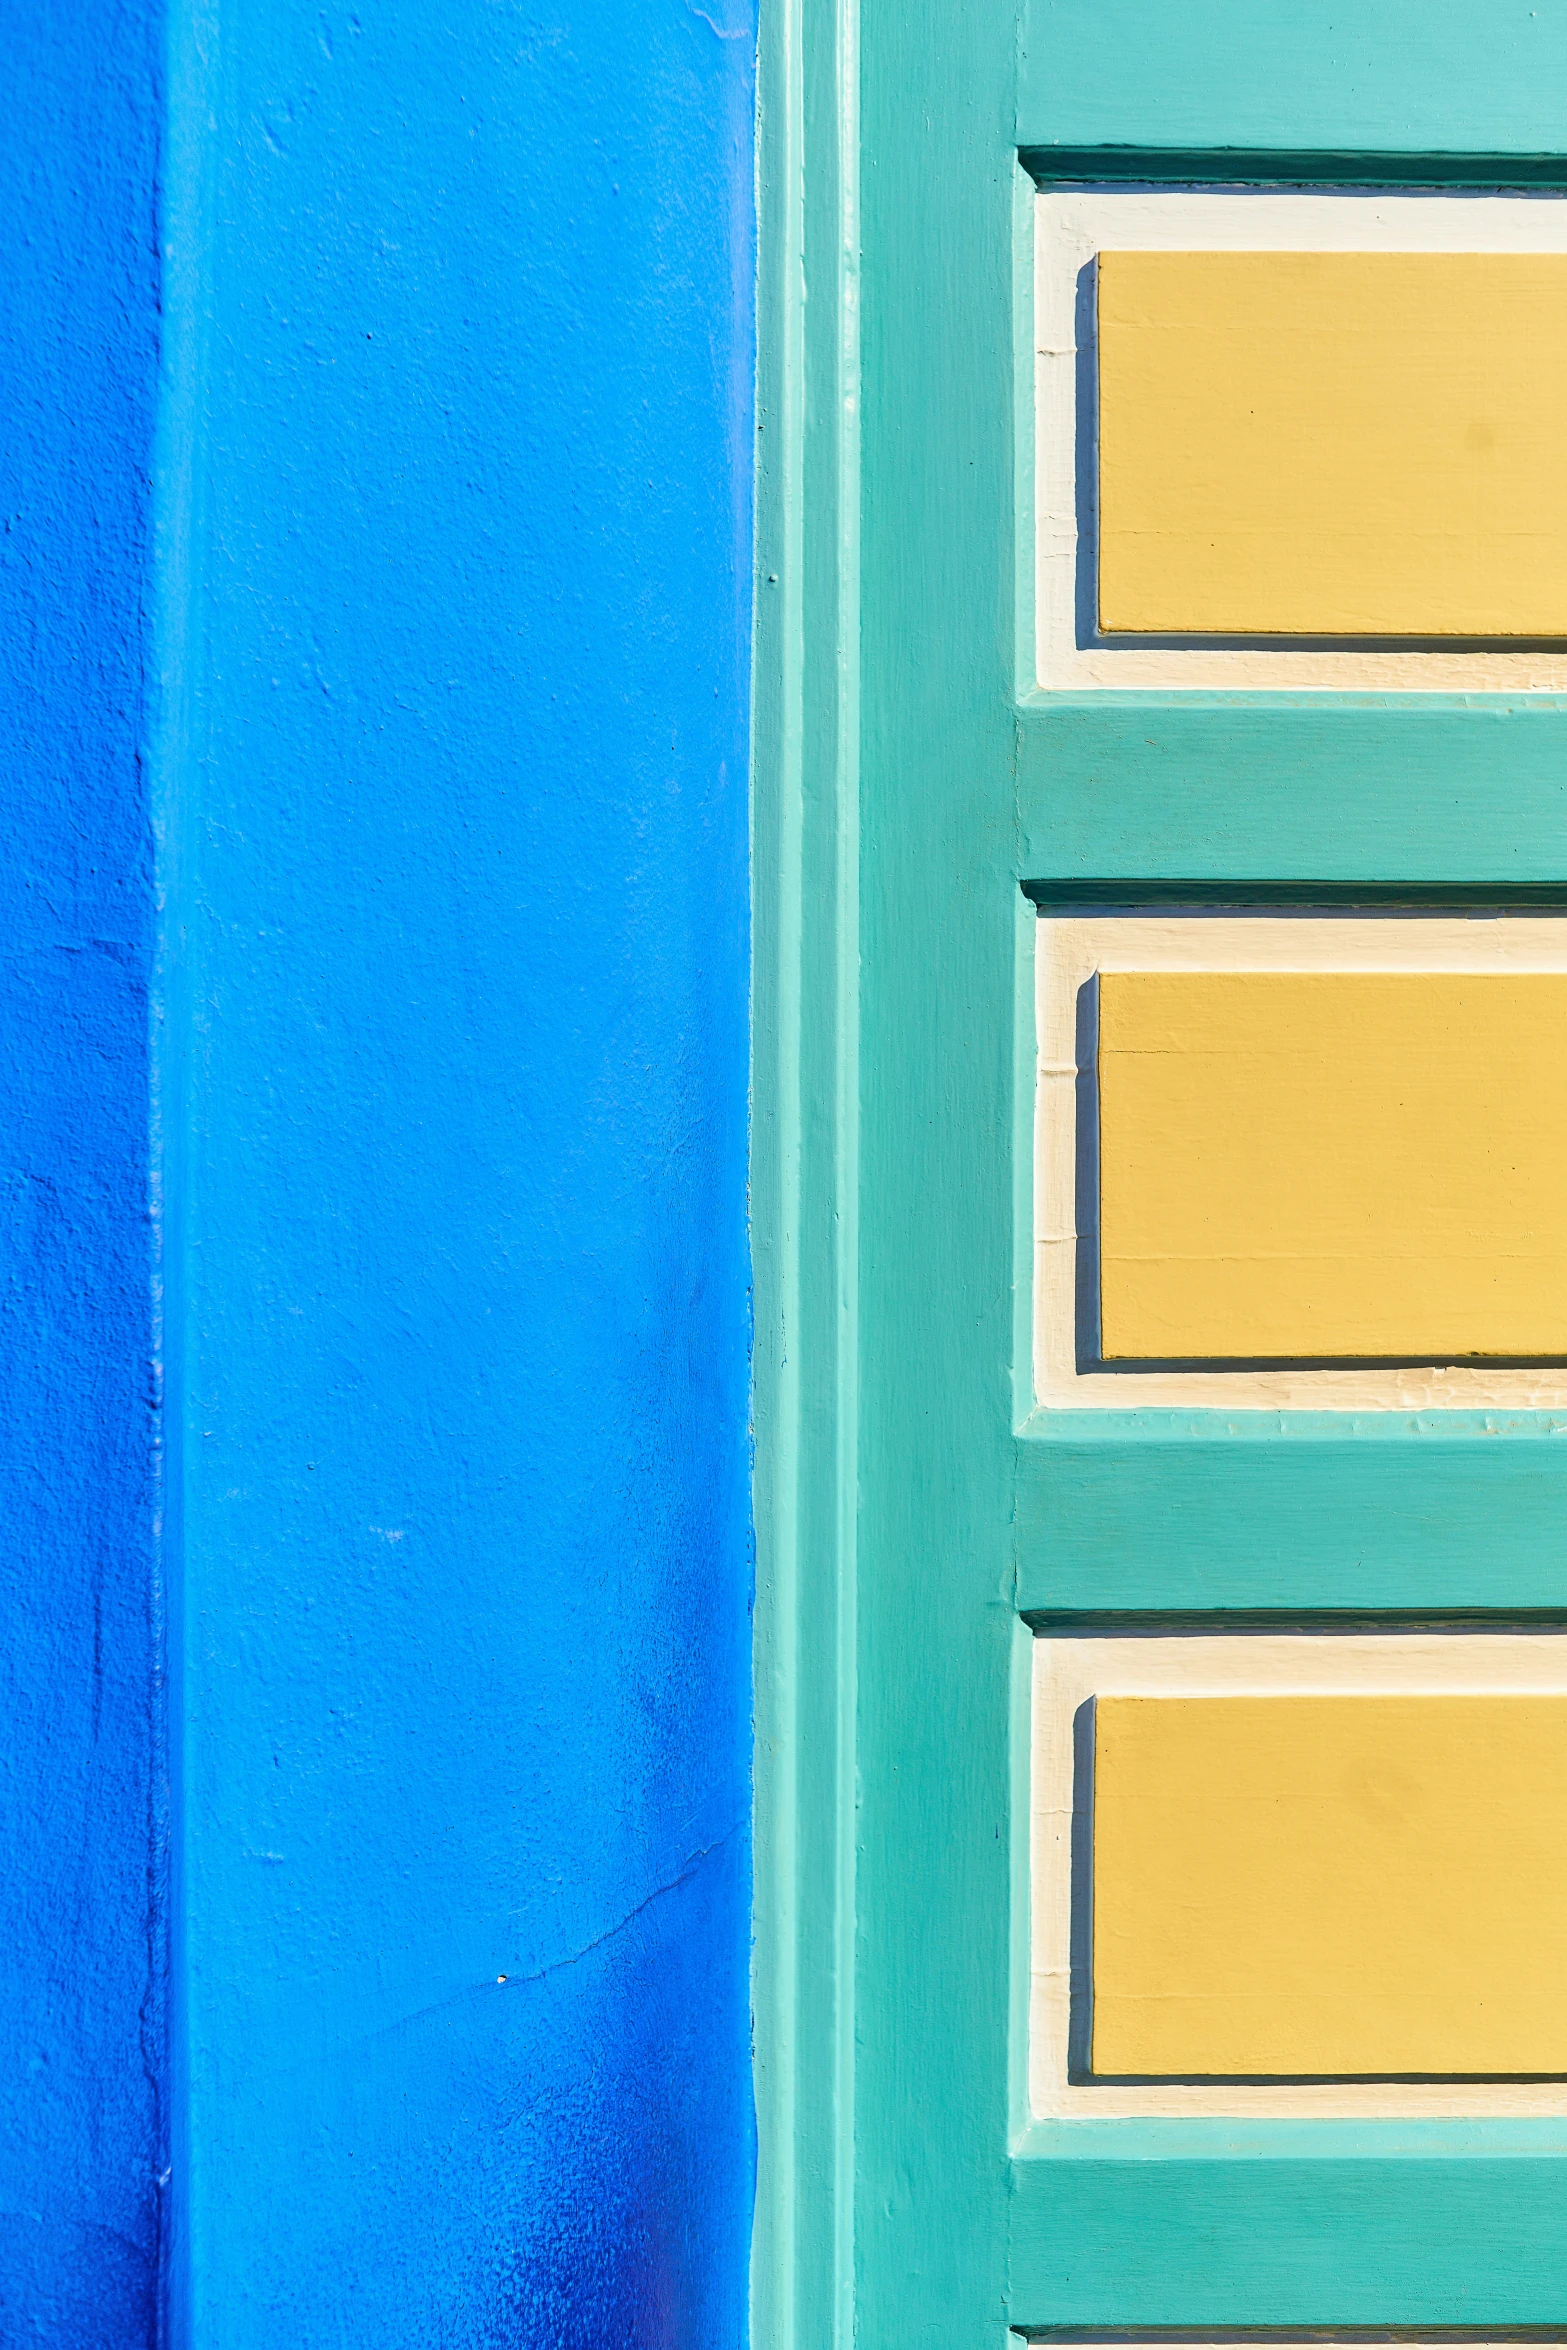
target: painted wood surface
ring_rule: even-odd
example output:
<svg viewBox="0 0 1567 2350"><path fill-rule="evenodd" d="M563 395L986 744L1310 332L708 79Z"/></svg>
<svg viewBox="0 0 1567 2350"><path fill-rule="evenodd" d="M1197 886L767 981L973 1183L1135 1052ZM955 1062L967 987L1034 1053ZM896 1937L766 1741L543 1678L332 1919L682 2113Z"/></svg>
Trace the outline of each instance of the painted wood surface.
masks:
<svg viewBox="0 0 1567 2350"><path fill-rule="evenodd" d="M775 490L759 549L763 708L781 721L758 801L760 983L782 1016L758 1080L770 1133L757 1197L765 1812L762 1879L785 1929L766 1961L763 2199L787 2167L800 2196L771 2210L761 2343L1002 2343L1016 2327L1556 2325L1567 2271L1558 2121L1028 2120L1026 2093L1028 1656L1020 1609L1560 1608L1567 1604L1561 1447L1551 1414L1034 1413L1028 1378L1033 1034L1022 883L1399 885L1558 884L1567 866L1567 772L1557 703L1459 696L1035 693L1027 418L1032 185L1015 164L1018 142L1190 140L1300 148L1484 154L1550 150L1553 30L1522 11L1369 7L1349 34L1328 13L1061 7L1023 40L1012 8L858 10L782 10L768 54L777 401L759 419Z"/></svg>
<svg viewBox="0 0 1567 2350"><path fill-rule="evenodd" d="M1567 24L1554 8L1521 0L1366 0L1350 20L1333 0L1291 0L1288 6L1240 7L1217 0L1170 10L1151 0L1022 0L1016 93L1016 133L1020 146L1073 150L1074 177L1083 174L1082 148L1108 148L1110 167L1127 177L1159 170L1164 154L1179 156L1182 178L1211 178L1215 150L1245 157L1252 169L1295 182L1322 157L1332 178L1364 178L1369 163L1425 181L1471 176L1477 158L1492 186L1550 167L1560 152L1559 91L1567 74Z"/></svg>
<svg viewBox="0 0 1567 2350"><path fill-rule="evenodd" d="M1561 1821L1567 1809L1567 1697L1518 1695L1103 1698L1094 1707L1092 1846L1092 2071L1101 2076L1411 2076L1567 2073L1567 1870Z"/></svg>
<svg viewBox="0 0 1567 2350"><path fill-rule="evenodd" d="M1267 1407L1310 1410L1567 1409L1567 1362L1374 1344L1358 1352L1291 1340L1276 1354L1259 1343L1256 1329L1201 1335L1225 1304L1278 1312L1292 1294L1304 1317L1385 1304L1404 1268L1445 1233L1461 1293L1485 1283L1484 1233L1502 1234L1492 1269L1503 1289L1510 1264L1506 1217L1530 1171L1506 1160L1509 1117L1548 1118L1557 1031L1548 1016L1538 1037L1539 1061L1508 1096L1515 1110L1472 1100L1463 1146L1482 1164L1468 1172L1473 1225L1452 1230L1465 1182L1445 1129L1463 1106L1462 1054L1426 1035L1424 1087L1418 1058L1370 1019L1352 1020L1339 1065L1325 1071L1298 1023L1287 1036L1264 1018L1244 1050L1177 1049L1174 1030L1132 1051L1106 1051L1106 1009L1167 990L1175 1003L1218 984L1239 1002L1311 1008L1317 981L1342 989L1472 988L1482 1009L1491 983L1567 985L1567 918L1510 903L1440 906L1190 907L1150 897L1146 905L1047 909L1034 927L1036 1080L1033 1394L1041 1408ZM1125 1343L1125 1319L1190 1294L1197 1323L1178 1333L1168 1317L1144 1345ZM1473 1079L1480 1097L1494 1090L1512 1051L1511 1031L1493 1054L1483 1038ZM1545 1174L1536 1246L1553 1247L1553 1177ZM1455 1305L1417 1285L1408 1302L1423 1315ZM1496 1144L1503 1149L1494 1201L1483 1162ZM1364 1286L1342 1280L1358 1246L1368 1269ZM1436 1225L1417 1226L1422 1200Z"/></svg>
<svg viewBox="0 0 1567 2350"><path fill-rule="evenodd" d="M1042 1414L1030 1422L1017 1447L1016 1514L1008 1535L1018 1606L1031 1616L1071 1611L1114 1615L1174 1612L1213 1619L1255 1612L1567 1613L1567 1414L1489 1412L1384 1413L1223 1411L1208 1409Z"/></svg>
<svg viewBox="0 0 1567 2350"><path fill-rule="evenodd" d="M1567 355L1567 256L1534 254L1111 252L1100 256L1097 285L1099 412L1099 610L1104 629L1250 635L1548 637L1567 633L1567 458L1559 385Z"/></svg>
<svg viewBox="0 0 1567 2350"><path fill-rule="evenodd" d="M1566 701L1542 697L1201 695L1184 696L1030 695L1015 713L1007 769L1017 828L1015 874L1040 885L1181 880L1196 901L1227 885L1327 884L1349 896L1365 885L1401 885L1417 897L1421 888L1533 884L1560 894L1567 869L1567 763L1561 744ZM908 827L913 812L905 805L895 819Z"/></svg>
<svg viewBox="0 0 1567 2350"><path fill-rule="evenodd" d="M1560 2322L1561 2186L1567 2142L1559 2124L1465 2124L1456 2140L1451 2125L1218 2124L1068 2124L1041 2135L1011 2170L1009 2304L1021 2323L1081 2329L1196 2327L1303 2329L1313 2324L1384 2329L1390 2337L1425 2327L1549 2327ZM1003 2343L980 2324L972 2338Z"/></svg>
<svg viewBox="0 0 1567 2350"><path fill-rule="evenodd" d="M1487 184L1370 185L1335 179L1312 185L1323 159L1301 162L1294 185L1243 176L1236 161L1192 160L1180 185L1167 158L1148 158L1155 180L1139 184L1121 157L1087 162L1089 185L1058 184L1037 155L1032 166L1045 174L1034 205L1033 336L1035 404L1033 580L1038 683L1052 689L1545 692L1567 688L1567 653L1559 640L1501 637L1200 633L1148 616L1149 634L1110 620L1100 605L1101 536L1107 520L1125 522L1126 467L1105 478L1105 425L1126 422L1129 381L1151 394L1131 402L1137 452L1169 455L1172 430L1183 451L1169 478L1139 477L1141 488L1167 506L1171 493L1202 511L1197 532L1119 532L1122 554L1170 565L1189 583L1193 563L1218 576L1268 563L1301 527L1321 557L1321 521L1338 516L1341 551L1374 553L1387 485L1405 476L1420 436L1361 398L1368 369L1409 354L1410 338L1384 334L1376 310L1347 341L1344 329L1301 345L1287 303L1271 340L1236 330L1241 353L1222 357L1217 384L1192 402L1191 363L1208 363L1180 334L1182 376L1155 390L1137 355L1175 357L1162 304L1118 338L1131 369L1106 368L1100 317L1103 283L1125 271L1271 272L1316 269L1467 270L1492 255L1503 270L1567 268L1567 197L1546 185L1518 193L1493 168ZM1343 512L1343 465L1382 431L1395 450L1362 511ZM1442 452L1431 488L1431 519L1442 520L1451 481L1504 455ZM1426 407L1441 410L1441 392L1485 375L1490 346L1422 386ZM1297 492L1314 462L1329 469L1325 492L1301 512ZM1290 443L1286 463L1266 462L1270 423ZM1308 408L1299 399L1301 370L1323 377ZM1255 512L1238 502L1251 454ZM1501 405L1517 408L1519 392L1507 378Z"/></svg>
<svg viewBox="0 0 1567 2350"><path fill-rule="evenodd" d="M1394 1941L1401 1912L1392 1900L1402 1843L1389 1814L1401 1797L1438 1845L1486 1774L1481 1759L1456 1803L1414 1752L1361 1770L1381 1706L1507 1705L1521 1695L1567 1709L1567 1632L1473 1624L1416 1630L1386 1619L1279 1626L1262 1617L1230 1630L1061 1618L1032 1643L1030 1974L1028 2103L1032 2126L1194 2122L1498 2122L1567 2118L1567 2085L1557 2077L1284 2069L1277 2049L1358 1970L1392 2026L1406 2020L1423 1983L1467 1937L1472 1959L1487 1927L1484 1904L1394 1964L1378 1964L1377 1936ZM1212 1803L1185 1800L1220 1740L1202 1728L1204 1707L1309 1712L1318 1701L1360 1709L1361 1731L1271 1740L1264 1719L1258 1767L1226 1778ZM1127 1790L1135 1771L1100 1768L1103 1725L1128 1709L1169 1722L1170 1766ZM1157 2032L1196 2034L1206 2020L1215 2036L1254 2027L1256 2061L1243 2071L1153 2048ZM1462 1986L1501 2008L1513 1983L1513 1942L1487 1947ZM1414 1900L1439 1902L1444 1870L1456 1900L1490 1856L1466 1871L1462 1848L1447 1845ZM1104 2023L1144 2031L1146 2065L1097 2063ZM1535 1776L1531 1827L1503 1818L1500 1845L1551 1835L1550 1778ZM1117 1865L1163 1814L1174 1813L1147 1869ZM1387 1870L1355 1870L1357 1850L1382 1835L1396 1847ZM1229 1905L1225 1947L1180 1964ZM1509 1879L1494 1916L1504 1926L1531 1890ZM1489 1748L1512 1754L1505 1709ZM1538 1916L1516 1973L1526 1974L1540 1939ZM1547 1854L1541 1911L1549 1911L1555 1861ZM1234 1998L1213 1998L1232 1969ZM1310 1767L1291 1779L1297 1747ZM1300 1991L1275 1997L1282 1976ZM1312 1899L1302 1892L1322 1862Z"/></svg>
<svg viewBox="0 0 1567 2350"><path fill-rule="evenodd" d="M1098 981L1099 1271L1103 1354L1108 1358L1402 1358L1529 1357L1567 1353L1567 1241L1559 1211L1567 1154L1567 976L1314 972L1105 972Z"/></svg>

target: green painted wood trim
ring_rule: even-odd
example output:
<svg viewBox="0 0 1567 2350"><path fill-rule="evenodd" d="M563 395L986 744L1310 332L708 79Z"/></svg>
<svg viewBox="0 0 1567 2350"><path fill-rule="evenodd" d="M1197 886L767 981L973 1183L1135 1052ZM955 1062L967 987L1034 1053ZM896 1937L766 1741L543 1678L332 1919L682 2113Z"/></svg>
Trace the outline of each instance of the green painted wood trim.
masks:
<svg viewBox="0 0 1567 2350"><path fill-rule="evenodd" d="M1016 139L1074 145L1338 152L1542 150L1543 99L1520 78L1534 20L1505 0L1492 85L1516 99L1487 132L1485 97L1420 77L1349 93L1320 0L1277 15L1280 49L1308 55L1304 91L1227 68L1203 96L1191 66L1237 32L1233 13L1087 0L1036 10L1016 113L1017 26L1009 3L962 13L917 0L866 19L862 77L851 0L776 0L764 17L756 771L758 1763L757 2063L760 2165L753 2331L766 2350L1005 2340L1005 2325L1554 2324L1567 2292L1551 2197L1567 2138L1464 2124L1433 2140L1407 2124L1029 2125L1024 2101L1029 1633L1025 1618L1351 1621L1368 1611L1567 1620L1557 1424L1549 1415L1031 1414L1028 1399L1032 909L1021 890L1310 890L1559 903L1567 880L1567 699L1037 694L1029 690L1031 443L1009 396L1029 383L1029 180ZM1441 9L1433 40L1482 46L1478 15ZM1390 59L1394 9L1373 0L1360 48Z"/></svg>
<svg viewBox="0 0 1567 2350"><path fill-rule="evenodd" d="M1204 2156L1021 2160L1012 2165L1012 2259L1008 2310L1014 2327L1384 2327L1536 2325L1561 2309L1567 2221L1562 2152L1445 2153L1368 2159L1326 2148L1315 2160L1285 2145L1300 2126L1275 2136L1279 2152Z"/></svg>
<svg viewBox="0 0 1567 2350"><path fill-rule="evenodd" d="M1350 14L1335 0L1277 0L1273 5L1151 4L1151 0L1027 0L1019 48L1015 135L1022 147L1134 147L1205 153L1225 149L1387 156L1534 157L1559 153L1563 145L1561 94L1567 75L1567 16L1544 0L1361 0Z"/></svg>
<svg viewBox="0 0 1567 2350"><path fill-rule="evenodd" d="M1016 29L1009 9L955 14L933 0L864 16L862 730L859 1726L856 2038L858 2339L864 2350L1006 2341L1007 2155L1018 2116L1020 1839L1025 1825L1027 1648L1012 1601L1014 1103L1019 941L1028 911L1015 882L1014 765L1018 578L1012 515L1024 464L1014 436L1019 232L1032 199L1010 143Z"/></svg>
<svg viewBox="0 0 1567 2350"><path fill-rule="evenodd" d="M1291 1415L1160 1412L1143 1424L1131 1414L1051 1414L1047 1433L1019 1441L1015 1535L1018 1607L1034 1611L1567 1611L1567 1418L1548 1415Z"/></svg>
<svg viewBox="0 0 1567 2350"><path fill-rule="evenodd" d="M1347 883L1560 883L1567 878L1567 752L1562 700L1341 699L1108 696L1098 699L1039 696L1016 715L1020 878L1317 880Z"/></svg>
<svg viewBox="0 0 1567 2350"><path fill-rule="evenodd" d="M769 0L760 12L758 152L758 430L753 739L753 1042L752 1239L755 1289L756 1773L753 2003L758 2169L753 2238L751 2340L758 2350L848 2345L854 2330L854 2044L858 1014L858 754L857 109L857 0Z"/></svg>

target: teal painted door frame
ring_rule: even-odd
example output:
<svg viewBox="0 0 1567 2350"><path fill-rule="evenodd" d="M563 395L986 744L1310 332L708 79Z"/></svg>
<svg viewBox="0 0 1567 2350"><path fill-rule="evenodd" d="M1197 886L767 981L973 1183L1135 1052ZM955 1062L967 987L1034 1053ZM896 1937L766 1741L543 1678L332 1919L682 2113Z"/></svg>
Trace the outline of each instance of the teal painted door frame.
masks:
<svg viewBox="0 0 1567 2350"><path fill-rule="evenodd" d="M1037 899L1189 882L1268 898L1324 887L1378 901L1567 896L1567 703L1502 695L1038 694L1031 684L1029 170L1117 176L1561 183L1567 20L1558 10L1380 0L1355 12L1108 0L967 7L782 0L764 18L755 816L758 1669L757 2047L760 2173L752 2306L758 2350L1001 2344L1007 2329L1552 2329L1567 2320L1567 2122L1028 2121L1025 2102L1028 1657L1033 1625L1057 1617L1334 1622L1433 1615L1567 1621L1567 1456L1556 1415L1033 1411L1028 1373L1032 1081L1031 940Z"/></svg>

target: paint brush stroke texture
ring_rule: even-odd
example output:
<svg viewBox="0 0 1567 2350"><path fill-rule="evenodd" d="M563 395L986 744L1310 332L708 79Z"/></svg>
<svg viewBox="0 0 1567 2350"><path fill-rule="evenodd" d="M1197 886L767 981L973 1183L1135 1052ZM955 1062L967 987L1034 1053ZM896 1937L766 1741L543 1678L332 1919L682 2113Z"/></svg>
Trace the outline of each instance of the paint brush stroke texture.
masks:
<svg viewBox="0 0 1567 2350"><path fill-rule="evenodd" d="M1546 253L1116 252L1098 257L1100 620L1104 629L1258 635L1555 638L1567 634L1567 482L1557 386L1567 354L1567 255Z"/></svg>
<svg viewBox="0 0 1567 2350"><path fill-rule="evenodd" d="M185 1592L183 1808L189 2205L182 2320L207 2350L291 2344L738 2343L743 2336L750 2135L747 2057L746 817L752 346L753 20L735 7L353 9L285 4L222 14L200 97L215 110L193 365L201 386L182 806L189 914L181 1359Z"/></svg>
<svg viewBox="0 0 1567 2350"><path fill-rule="evenodd" d="M1202 2077L1557 2075L1567 2073L1560 1986L1567 1955L1567 1881L1559 1825L1567 1778L1567 1701L1561 1694L1366 1694L1103 1698L1095 1705L1093 1825L1093 2066L1096 2075Z"/></svg>
<svg viewBox="0 0 1567 2350"><path fill-rule="evenodd" d="M1567 1264L1558 1205L1567 1153L1567 1077L1561 1054L1567 975L1349 972L1105 973L1100 980L1099 1082L1103 1347L1108 1358L1550 1358L1567 1354Z"/></svg>
<svg viewBox="0 0 1567 2350"><path fill-rule="evenodd" d="M1526 0L1490 0L1481 15L1470 0L1375 0L1348 18L1334 0L1292 0L1288 7L1166 9L1141 0L1025 0L1018 89L1018 143L1130 147L1393 153L1419 157L1484 153L1531 157L1558 152L1560 133L1555 96L1567 71L1567 23L1557 11Z"/></svg>

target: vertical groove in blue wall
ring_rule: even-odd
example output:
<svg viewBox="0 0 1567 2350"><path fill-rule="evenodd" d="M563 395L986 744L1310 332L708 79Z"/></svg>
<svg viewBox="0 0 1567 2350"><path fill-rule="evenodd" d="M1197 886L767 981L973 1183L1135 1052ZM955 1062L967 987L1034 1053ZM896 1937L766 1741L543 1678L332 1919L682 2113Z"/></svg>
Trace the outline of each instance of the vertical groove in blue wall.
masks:
<svg viewBox="0 0 1567 2350"><path fill-rule="evenodd" d="M158 2338L172 2350L194 2350L188 2212L192 2168L185 1988L188 1953L183 1918L184 1485L188 1072L199 1012L189 987L192 768L196 745L196 659L199 643L204 335L211 265L214 95L209 79L219 28L211 0L169 0L164 13L158 197L160 319L158 393L153 458L152 586L148 604L148 770L154 851L155 948L151 995L150 1165L153 1208L153 1374L160 1407L157 1492L166 1768L171 1826L167 1875L169 1982L167 2001L165 2167Z"/></svg>
<svg viewBox="0 0 1567 2350"><path fill-rule="evenodd" d="M748 1302L745 1213L754 23L747 0L580 6L548 20L474 0L441 11L225 5L176 12L165 189L165 363L159 449L160 1140L176 1840L173 2338L211 2350L310 2344L738 2345L744 2335L750 2179Z"/></svg>

